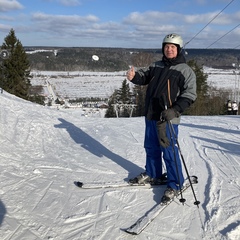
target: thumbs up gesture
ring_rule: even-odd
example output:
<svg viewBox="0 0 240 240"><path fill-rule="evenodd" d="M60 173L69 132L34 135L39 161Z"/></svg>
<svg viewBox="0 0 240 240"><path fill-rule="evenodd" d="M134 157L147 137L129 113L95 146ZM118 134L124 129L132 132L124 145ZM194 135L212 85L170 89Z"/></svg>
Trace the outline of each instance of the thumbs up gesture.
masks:
<svg viewBox="0 0 240 240"><path fill-rule="evenodd" d="M134 78L135 74L135 70L133 66L131 66L131 67L127 72L126 76L129 81L130 81Z"/></svg>

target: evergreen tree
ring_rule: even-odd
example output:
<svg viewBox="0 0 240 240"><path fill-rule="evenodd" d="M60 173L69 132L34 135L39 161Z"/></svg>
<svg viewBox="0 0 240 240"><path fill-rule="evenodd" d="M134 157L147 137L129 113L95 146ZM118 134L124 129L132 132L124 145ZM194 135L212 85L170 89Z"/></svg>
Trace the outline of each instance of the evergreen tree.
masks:
<svg viewBox="0 0 240 240"><path fill-rule="evenodd" d="M131 94L130 90L129 83L128 84L126 79L122 82L122 87L119 89L118 93L118 97L119 101L120 101L125 104L127 104L131 102Z"/></svg>
<svg viewBox="0 0 240 240"><path fill-rule="evenodd" d="M122 83L122 85L120 89L114 91L114 92L110 98L109 101L108 105L109 105L108 109L106 112L105 117L116 117L116 111L118 112L118 116L121 117L129 117L130 115L131 108L130 107L132 94L130 90L129 83L128 84L126 78Z"/></svg>
<svg viewBox="0 0 240 240"><path fill-rule="evenodd" d="M123 104L123 107L121 107L119 112L119 116L124 117L129 117L130 113L129 111L130 107L131 106L126 106L131 103L131 93L129 85L129 82L128 84L126 78L122 83L122 87L119 89L118 94L118 102L121 104Z"/></svg>
<svg viewBox="0 0 240 240"><path fill-rule="evenodd" d="M115 90L113 94L110 97L108 102L108 106L109 106L105 114L106 119L107 118L116 117L116 112L114 108L114 104L116 103L117 90Z"/></svg>
<svg viewBox="0 0 240 240"><path fill-rule="evenodd" d="M133 90L134 99L135 99L136 108L134 112L134 115L135 117L140 116L144 116L145 112L145 99L147 86L138 85L134 85ZM153 61L154 63L154 57L157 57L158 60L159 56L156 54L149 52L140 52L138 53L134 53L131 60L136 71L138 67L139 68L143 68L148 67Z"/></svg>
<svg viewBox="0 0 240 240"><path fill-rule="evenodd" d="M145 86L139 85L134 85L133 92L133 93L135 97L135 104L137 105L136 108L134 116L144 116L145 112L145 102L146 92L147 86L143 85Z"/></svg>
<svg viewBox="0 0 240 240"><path fill-rule="evenodd" d="M2 76L1 87L8 92L17 96L24 99L28 99L29 95L29 90L31 86L30 81L30 64L24 49L20 41L16 38L15 33L13 29L11 29L9 35L6 36L4 40L5 40L1 48L6 49L9 53L9 58L4 60L2 64Z"/></svg>
<svg viewBox="0 0 240 240"><path fill-rule="evenodd" d="M188 65L192 68L196 75L197 91L197 99L195 103L187 110L185 114L194 115L207 115L207 107L206 105L208 97L208 86L207 81L208 75L203 71L203 67L198 66L196 62L197 61L191 60L188 63Z"/></svg>

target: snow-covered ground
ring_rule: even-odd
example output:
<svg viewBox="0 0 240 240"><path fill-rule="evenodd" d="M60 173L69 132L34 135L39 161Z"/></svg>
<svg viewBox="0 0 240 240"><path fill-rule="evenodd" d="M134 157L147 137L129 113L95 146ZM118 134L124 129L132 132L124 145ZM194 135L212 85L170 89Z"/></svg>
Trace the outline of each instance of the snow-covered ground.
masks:
<svg viewBox="0 0 240 240"><path fill-rule="evenodd" d="M208 84L215 87L225 89L230 89L234 92L236 88L239 89L239 72L238 70L238 75L235 75L234 71L231 69L217 69L206 67L204 67L204 72L208 74Z"/></svg>
<svg viewBox="0 0 240 240"><path fill-rule="evenodd" d="M31 81L32 85L39 85L46 86L46 78L50 83L56 95L57 95L63 98L73 99L77 98L94 97L107 98L112 95L115 89L119 89L122 85L122 83L126 77L126 71L114 72L63 72L41 71L32 71L32 75L33 77ZM236 89L239 89L239 77L234 74L232 69L217 69L206 67L204 67L204 72L208 74L208 84L215 87L220 88L227 89L232 91L232 96L234 96ZM45 88L45 94L48 95L47 89ZM132 84L129 85L132 87Z"/></svg>
<svg viewBox="0 0 240 240"><path fill-rule="evenodd" d="M56 95L62 98L67 99L86 98L97 97L102 98L106 98L110 97L113 93L115 89L119 89L122 85L125 78L126 71L114 72L66 72L32 71L32 75L33 77L31 81L32 85L39 85L46 86L46 79L49 81ZM47 95L49 94L46 87L44 87L45 94Z"/></svg>
<svg viewBox="0 0 240 240"><path fill-rule="evenodd" d="M142 172L145 164L145 153L143 148L144 128L144 118L115 118L111 119L84 117L78 110L52 109L31 103L4 92L0 97L0 165L1 171L0 180L1 184L0 193L0 240L33 240L37 239L72 240L173 240L199 240L222 239L239 240L240 232L240 182L239 178L240 166L240 116L183 116L180 128L179 143L190 174L199 176L199 184L194 186L197 198L201 203L198 209L193 203L194 201L191 190L187 190L183 196L188 200L184 206L176 200L168 207L138 236L130 235L120 230L129 226L160 201L164 188L143 189L135 188L81 190L72 183L76 180L87 182L121 182Z"/></svg>

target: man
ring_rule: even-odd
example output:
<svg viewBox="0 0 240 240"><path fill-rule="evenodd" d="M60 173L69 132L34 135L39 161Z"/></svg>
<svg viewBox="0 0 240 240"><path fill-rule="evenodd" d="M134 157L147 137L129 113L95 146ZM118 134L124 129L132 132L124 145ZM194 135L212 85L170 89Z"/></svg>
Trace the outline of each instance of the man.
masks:
<svg viewBox="0 0 240 240"><path fill-rule="evenodd" d="M167 188L161 201L167 201L174 197L183 186L184 178L183 176L181 162L176 144L175 138L171 139L169 125L167 122L171 121L176 138L178 135L178 126L180 122L180 116L196 99L196 77L192 69L188 66L182 53L183 41L180 35L173 33L164 37L162 44L162 51L163 55L162 60L152 64L146 69L141 69L135 73L133 65L127 73L127 79L133 83L139 85L148 85L145 102L145 125L146 123L144 145L146 153L146 171L135 178L129 180L130 183L152 183L162 178L162 157L166 165L167 175Z"/></svg>

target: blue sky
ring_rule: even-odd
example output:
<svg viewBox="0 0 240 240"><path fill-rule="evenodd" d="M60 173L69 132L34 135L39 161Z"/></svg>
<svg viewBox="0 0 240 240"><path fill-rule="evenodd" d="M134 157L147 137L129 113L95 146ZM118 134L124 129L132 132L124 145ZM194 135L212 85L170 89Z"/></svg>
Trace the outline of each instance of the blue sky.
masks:
<svg viewBox="0 0 240 240"><path fill-rule="evenodd" d="M165 0L0 0L0 43L1 45L12 27L17 37L24 46L48 46L71 47L109 47L132 48L160 48L163 37L169 33L179 33L183 38L185 43L189 42L185 48L240 48L240 0L173 0L169 1ZM228 6L220 15L219 13L228 5Z"/></svg>

